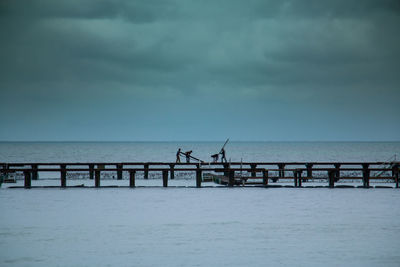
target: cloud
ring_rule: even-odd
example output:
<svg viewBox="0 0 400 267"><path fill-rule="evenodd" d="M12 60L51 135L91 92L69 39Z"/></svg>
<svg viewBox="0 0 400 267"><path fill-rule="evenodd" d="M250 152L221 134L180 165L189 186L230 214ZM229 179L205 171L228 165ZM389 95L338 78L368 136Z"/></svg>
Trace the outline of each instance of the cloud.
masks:
<svg viewBox="0 0 400 267"><path fill-rule="evenodd" d="M400 40L397 27L400 21L400 5L398 1L341 1L276 1L187 1L179 0L157 1L88 1L22 1L2 1L0 5L0 29L4 37L0 45L0 95L11 103L18 97L29 96L29 99L22 99L16 117L24 117L23 107L29 103L43 106L43 113L38 109L38 116L52 109L62 113L69 108L73 99L79 96L78 103L88 103L86 108L74 107L83 112L100 112L101 106L92 103L93 98L103 104L109 99L115 114L131 112L140 113L139 108L130 107L128 98L140 108L153 104L166 107L161 103L165 98L172 103L168 108L170 114L179 114L178 103L184 102L189 116L192 112L189 105L201 108L202 104L210 107L214 105L228 109L233 102L244 107L240 112L251 115L251 110L256 110L258 117L271 111L270 106L279 107L294 111L294 104L306 115L308 105L329 107L323 112L334 112L332 108L340 103L346 111L362 110L370 114L382 114L382 109L389 113L386 123L394 119L393 114L400 111L395 105L387 109L387 103L393 104L393 99L399 98ZM360 97L369 105L377 104L377 108L368 110L357 102ZM11 109L10 104L1 107L2 111Z"/></svg>

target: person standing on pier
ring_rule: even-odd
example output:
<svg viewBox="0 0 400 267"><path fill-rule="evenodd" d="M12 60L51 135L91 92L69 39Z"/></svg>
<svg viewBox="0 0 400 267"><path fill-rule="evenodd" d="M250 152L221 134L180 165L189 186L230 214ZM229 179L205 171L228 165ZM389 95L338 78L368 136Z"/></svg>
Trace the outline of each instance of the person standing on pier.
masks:
<svg viewBox="0 0 400 267"><path fill-rule="evenodd" d="M182 152L181 153L181 148L179 148L176 154L176 163L181 163L180 156L180 155Z"/></svg>
<svg viewBox="0 0 400 267"><path fill-rule="evenodd" d="M225 154L225 151L223 147L220 152L221 156L222 155L221 160L222 164L224 161L226 163L227 162Z"/></svg>
<svg viewBox="0 0 400 267"><path fill-rule="evenodd" d="M192 151L191 149L190 151L188 151L184 153L186 157L186 163L190 163L190 159Z"/></svg>

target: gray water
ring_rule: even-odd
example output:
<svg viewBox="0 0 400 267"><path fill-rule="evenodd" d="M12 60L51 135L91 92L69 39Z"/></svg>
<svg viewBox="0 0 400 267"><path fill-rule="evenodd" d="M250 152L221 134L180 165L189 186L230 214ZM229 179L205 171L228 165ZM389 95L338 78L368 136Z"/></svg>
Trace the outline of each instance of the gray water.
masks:
<svg viewBox="0 0 400 267"><path fill-rule="evenodd" d="M175 155L178 148L182 148L182 151L194 150L192 155L205 161L211 161L210 155L219 152L224 142L0 142L0 162L107 162L164 161L168 162L175 161ZM400 142L229 142L226 146L227 159L233 161L310 161L385 161L397 154L398 159L400 154Z"/></svg>
<svg viewBox="0 0 400 267"><path fill-rule="evenodd" d="M66 189L0 190L0 266L148 266L205 266L250 267L269 266L394 266L400 266L400 257L398 251L400 244L400 210L397 203L400 199L400 190L396 189L304 189L284 188L272 189L235 187L215 189L209 188L186 188L86 189Z"/></svg>
<svg viewBox="0 0 400 267"><path fill-rule="evenodd" d="M0 189L0 266L228 266L232 267L252 266L399 266L400 262L398 251L400 244L400 210L397 203L400 199L400 189L366 189L288 188L275 189L255 188L147 188L126 189L92 189ZM107 161L112 162L127 161L174 161L176 150L180 147L184 150L193 150L193 155L207 161L210 155L219 151L223 142L181 142L67 143L33 143L0 143L0 162L74 162ZM400 155L400 142L304 142L231 142L226 147L227 157L234 161L338 161L384 161L396 154ZM48 182L39 179L38 183Z"/></svg>

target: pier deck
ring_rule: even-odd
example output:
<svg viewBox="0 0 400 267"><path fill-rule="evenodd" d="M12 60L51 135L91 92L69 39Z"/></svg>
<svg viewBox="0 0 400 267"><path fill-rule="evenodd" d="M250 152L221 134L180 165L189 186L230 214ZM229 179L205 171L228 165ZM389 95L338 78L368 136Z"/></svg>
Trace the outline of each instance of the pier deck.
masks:
<svg viewBox="0 0 400 267"><path fill-rule="evenodd" d="M101 173L116 172L116 179L123 180L123 173L129 173L129 187L136 187L136 174L142 171L144 179L149 179L149 173L161 173L163 187L168 187L168 180L175 179L175 172L190 172L195 173L195 187L202 187L203 173L212 173L219 174L221 183L229 187L238 186L249 186L278 187L274 183L280 180L292 180L294 187L304 187L303 183L326 180L328 188L343 187L334 185L340 180L359 180L363 183L358 187L370 188L370 180L377 180L389 183L394 183L394 187L399 188L399 162L392 163L384 162L233 162L229 163L203 162L186 163L164 162L56 162L39 162L35 163L0 163L0 174L23 173L24 177L24 188L33 188L32 182L39 179L39 172L60 172L60 188L67 188L67 173L82 172L89 174L89 178L94 180L94 187L101 187ZM325 173L325 176L316 176L316 174ZM22 188L16 186L13 188Z"/></svg>

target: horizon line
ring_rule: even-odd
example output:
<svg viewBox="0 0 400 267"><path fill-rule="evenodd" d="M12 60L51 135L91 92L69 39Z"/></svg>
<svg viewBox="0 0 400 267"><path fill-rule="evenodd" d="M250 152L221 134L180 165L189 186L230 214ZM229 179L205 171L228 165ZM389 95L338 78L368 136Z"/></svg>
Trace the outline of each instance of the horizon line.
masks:
<svg viewBox="0 0 400 267"><path fill-rule="evenodd" d="M187 142L198 142L202 143L213 142L224 142L227 140L0 140L0 143L151 143L149 142L158 143L164 143ZM281 142L282 143L286 142L297 143L319 143L324 142L328 143L333 142L341 142L345 143L352 142L356 142L360 143L367 142L377 142L375 143L383 142L381 143L388 142L400 142L400 140L230 140L230 142L264 142L277 143Z"/></svg>

